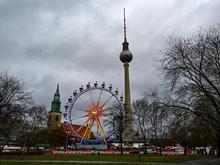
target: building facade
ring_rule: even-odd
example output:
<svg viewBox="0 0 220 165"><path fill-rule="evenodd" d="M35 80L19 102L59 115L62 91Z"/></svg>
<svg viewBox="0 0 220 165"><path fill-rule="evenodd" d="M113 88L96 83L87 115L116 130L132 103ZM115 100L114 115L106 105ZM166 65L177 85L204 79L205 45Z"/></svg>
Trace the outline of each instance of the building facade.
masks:
<svg viewBox="0 0 220 165"><path fill-rule="evenodd" d="M61 125L61 118L62 112L60 111L61 105L60 97L59 88L59 83L57 86L56 92L55 92L53 100L51 104L51 110L49 111L48 118L48 128L53 129L59 128Z"/></svg>

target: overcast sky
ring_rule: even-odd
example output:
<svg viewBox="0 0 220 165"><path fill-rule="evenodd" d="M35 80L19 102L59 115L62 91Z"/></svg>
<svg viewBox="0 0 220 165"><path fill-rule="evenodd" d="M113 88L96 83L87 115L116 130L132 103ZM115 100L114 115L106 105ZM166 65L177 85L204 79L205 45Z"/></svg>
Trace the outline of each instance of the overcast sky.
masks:
<svg viewBox="0 0 220 165"><path fill-rule="evenodd" d="M88 82L93 82L96 80L100 82L105 81L107 84L112 83L114 87L118 87L121 92L124 92L123 65L118 58L122 48L121 44L123 41L123 8L126 7L127 31L127 36L130 46L130 50L133 54L133 60L130 64L130 79L132 100L138 99L143 95L143 91L151 87L164 83L160 77L159 64L158 60L162 55L161 50L164 48L166 36L174 34L184 36L188 36L197 31L201 26L205 28L219 23L220 13L220 0L110 0L4 0L0 0L0 72L8 72L8 74L14 76L25 83L27 89L31 91L36 104L41 104L46 105L49 111L50 105L57 85L59 82L62 103L62 107L73 90Z"/></svg>

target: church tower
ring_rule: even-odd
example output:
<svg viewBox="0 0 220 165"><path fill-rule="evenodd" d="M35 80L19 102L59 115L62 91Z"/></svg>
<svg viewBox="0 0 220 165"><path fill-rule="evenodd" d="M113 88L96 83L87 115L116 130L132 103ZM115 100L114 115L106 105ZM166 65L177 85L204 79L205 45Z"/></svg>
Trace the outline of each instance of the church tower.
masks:
<svg viewBox="0 0 220 165"><path fill-rule="evenodd" d="M59 87L59 83L57 86L56 92L55 92L51 107L51 111L49 111L48 122L48 128L53 129L55 129L61 126L61 114L62 114L60 110L61 105L60 98Z"/></svg>

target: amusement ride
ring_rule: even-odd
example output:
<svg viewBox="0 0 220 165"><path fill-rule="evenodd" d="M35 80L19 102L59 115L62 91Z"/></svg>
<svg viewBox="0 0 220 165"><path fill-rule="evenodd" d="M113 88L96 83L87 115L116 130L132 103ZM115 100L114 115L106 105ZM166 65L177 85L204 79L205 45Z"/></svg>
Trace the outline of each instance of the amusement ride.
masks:
<svg viewBox="0 0 220 165"><path fill-rule="evenodd" d="M99 87L97 80L94 85L90 85L90 83L87 83L85 89L82 85L77 92L77 89L73 93L68 99L68 101L64 108L63 115L63 122L66 127L71 133L69 136L78 143L82 145L83 144L107 144L108 141L115 137L114 135L115 129L114 116L118 111L122 111L123 97L121 94L119 97L119 93L118 89L113 90L111 83L106 89L106 85L104 81Z"/></svg>

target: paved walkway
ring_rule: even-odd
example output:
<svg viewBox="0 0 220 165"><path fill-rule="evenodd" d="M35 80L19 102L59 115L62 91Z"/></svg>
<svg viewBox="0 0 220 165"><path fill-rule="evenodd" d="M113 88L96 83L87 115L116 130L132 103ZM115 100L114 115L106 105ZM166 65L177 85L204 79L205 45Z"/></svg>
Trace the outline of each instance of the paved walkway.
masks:
<svg viewBox="0 0 220 165"><path fill-rule="evenodd" d="M181 163L153 163L135 162L126 162L104 161L75 161L69 160L71 161L57 160L0 160L0 162L36 162L57 163L76 163L93 164L113 164L111 163L118 164L130 164L149 165L220 165L220 157L219 159L215 159L201 160L189 161Z"/></svg>
<svg viewBox="0 0 220 165"><path fill-rule="evenodd" d="M201 160L189 161L178 164L181 165L220 165L220 158L216 159Z"/></svg>

